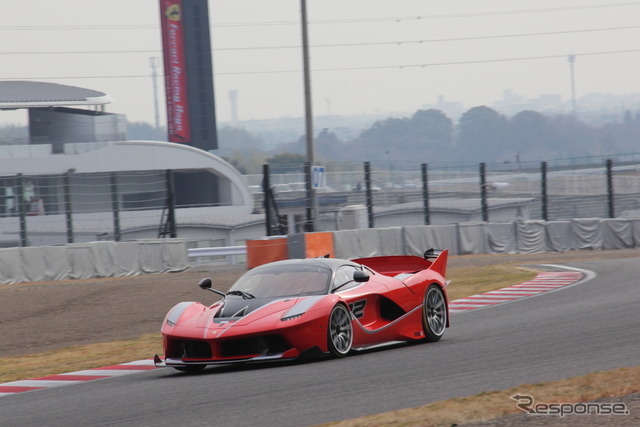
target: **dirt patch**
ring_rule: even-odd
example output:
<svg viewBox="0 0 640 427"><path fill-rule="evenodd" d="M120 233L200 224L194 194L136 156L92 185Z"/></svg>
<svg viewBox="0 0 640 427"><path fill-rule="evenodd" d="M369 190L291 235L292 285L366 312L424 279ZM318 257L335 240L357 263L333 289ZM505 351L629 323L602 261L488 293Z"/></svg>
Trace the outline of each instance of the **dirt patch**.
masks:
<svg viewBox="0 0 640 427"><path fill-rule="evenodd" d="M29 354L72 346L125 339L159 331L162 320L171 307L180 301L193 301L212 302L218 299L215 294L198 289L197 282L204 277L211 276L217 289L225 290L246 270L238 268L213 271L195 271L127 277L40 283L30 283L0 286L0 335L2 339L0 357Z"/></svg>
<svg viewBox="0 0 640 427"><path fill-rule="evenodd" d="M8 285L0 285L0 335L2 339L0 357L29 354L78 345L132 338L143 334L159 332L160 325L167 311L175 304L182 301L199 301L212 304L218 297L197 287L198 281L204 277L211 276L216 288L224 291L244 272L244 268L228 268L192 269L184 272L127 277ZM504 255L478 255L454 256L450 258L449 268L503 264L527 264L569 262L583 260L640 257L640 249L609 251L577 251L558 253Z"/></svg>

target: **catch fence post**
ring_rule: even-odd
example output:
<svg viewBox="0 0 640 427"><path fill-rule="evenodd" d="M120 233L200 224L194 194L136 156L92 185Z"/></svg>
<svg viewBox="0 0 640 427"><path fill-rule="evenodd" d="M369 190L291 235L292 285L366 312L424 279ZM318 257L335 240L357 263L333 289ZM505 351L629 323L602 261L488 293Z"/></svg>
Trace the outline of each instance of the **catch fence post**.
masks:
<svg viewBox="0 0 640 427"><path fill-rule="evenodd" d="M364 162L364 174L366 194L366 198L368 221L368 228L374 228L373 206L373 202L371 185L370 166L370 162Z"/></svg>
<svg viewBox="0 0 640 427"><path fill-rule="evenodd" d="M66 223L67 243L74 243L73 227L72 208L71 185L71 177L72 171L70 170L64 174L63 182L65 211L66 219Z"/></svg>
<svg viewBox="0 0 640 427"><path fill-rule="evenodd" d="M548 221L548 205L547 182L547 163L542 161L541 166L541 198L542 218L544 221Z"/></svg>
<svg viewBox="0 0 640 427"><path fill-rule="evenodd" d="M21 247L27 247L27 232L26 209L26 204L24 190L24 178L22 173L17 174L18 188L18 206L20 229L20 235Z"/></svg>
<svg viewBox="0 0 640 427"><path fill-rule="evenodd" d="M615 218L614 199L613 173L612 168L612 160L607 158L606 163L607 184L608 206L608 212L609 218Z"/></svg>
<svg viewBox="0 0 640 427"><path fill-rule="evenodd" d="M430 225L430 214L429 199L428 176L428 166L425 162L421 166L422 190L423 203L424 215L424 221L425 225Z"/></svg>
<svg viewBox="0 0 640 427"><path fill-rule="evenodd" d="M265 212L265 218L266 236L270 236L274 234L272 232L271 215L271 202L270 198L271 196L270 185L269 164L263 164L263 205Z"/></svg>
<svg viewBox="0 0 640 427"><path fill-rule="evenodd" d="M173 185L172 172L170 169L167 169L165 174L166 178L167 205L167 220L169 228L169 235L172 239L177 237L177 230L175 212L175 197Z"/></svg>
<svg viewBox="0 0 640 427"><path fill-rule="evenodd" d="M304 163L305 183L306 205L306 219L304 227L304 231L309 232L314 232L314 221L313 190L312 186L311 165L308 161Z"/></svg>
<svg viewBox="0 0 640 427"><path fill-rule="evenodd" d="M486 171L486 165L483 161L480 165L480 188L481 198L482 218L484 222L488 222L489 218L488 210L487 197Z"/></svg>
<svg viewBox="0 0 640 427"><path fill-rule="evenodd" d="M120 209L118 189L117 182L117 177L115 173L111 173L110 178L111 187L112 207L113 214L114 234L114 241L119 242L121 239L120 218L119 213Z"/></svg>

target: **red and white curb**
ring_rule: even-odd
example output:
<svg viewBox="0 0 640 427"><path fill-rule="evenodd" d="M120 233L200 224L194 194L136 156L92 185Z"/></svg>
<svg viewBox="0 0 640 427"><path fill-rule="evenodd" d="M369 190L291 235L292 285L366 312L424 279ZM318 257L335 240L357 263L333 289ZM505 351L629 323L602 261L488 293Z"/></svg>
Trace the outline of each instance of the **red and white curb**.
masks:
<svg viewBox="0 0 640 427"><path fill-rule="evenodd" d="M585 271L574 271L548 272L540 273L533 279L524 283L480 294L467 297L452 301L449 304L450 313L457 313L482 308L544 293L562 288L580 281L586 276Z"/></svg>
<svg viewBox="0 0 640 427"><path fill-rule="evenodd" d="M591 273L584 270L577 270L540 273L531 281L497 290L452 301L449 303L450 313L458 313L512 301L565 287L576 283L580 281ZM0 384L0 397L31 391L77 384L85 382L122 376L157 369L152 358L127 363L61 374L26 380L22 380Z"/></svg>
<svg viewBox="0 0 640 427"><path fill-rule="evenodd" d="M56 375L52 375L33 379L16 381L0 384L0 397L19 393L69 385L77 384L85 382L127 375L150 370L157 369L152 359L147 359L127 363L86 370L79 371Z"/></svg>

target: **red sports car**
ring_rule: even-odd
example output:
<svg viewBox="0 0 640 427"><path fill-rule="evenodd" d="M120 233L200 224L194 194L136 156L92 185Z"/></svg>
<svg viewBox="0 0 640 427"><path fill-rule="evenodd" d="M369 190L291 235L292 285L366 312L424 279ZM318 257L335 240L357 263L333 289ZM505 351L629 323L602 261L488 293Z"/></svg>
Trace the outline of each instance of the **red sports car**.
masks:
<svg viewBox="0 0 640 427"><path fill-rule="evenodd" d="M212 364L292 359L307 355L323 353L342 358L350 352L384 344L415 340L434 342L441 339L449 322L445 275L448 251L428 250L423 258L415 256L384 256L350 260L323 258L314 258L279 261L254 268L243 275L226 294L212 288L210 279L203 279L198 286L221 295L222 299L209 307L197 302L181 302L170 310L162 325L164 360L156 355L156 366L169 366L184 371L197 371Z"/></svg>

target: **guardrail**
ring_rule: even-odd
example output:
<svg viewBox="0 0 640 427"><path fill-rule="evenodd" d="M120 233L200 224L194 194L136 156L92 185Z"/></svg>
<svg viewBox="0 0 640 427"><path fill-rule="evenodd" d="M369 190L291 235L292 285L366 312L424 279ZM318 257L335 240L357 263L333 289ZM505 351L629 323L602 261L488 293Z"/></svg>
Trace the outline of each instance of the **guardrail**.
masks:
<svg viewBox="0 0 640 427"><path fill-rule="evenodd" d="M242 246L211 247L201 248L192 248L188 249L188 257L191 265L198 265L219 264L221 260L212 260L212 257L226 257L222 263L237 264L235 257L239 255L246 255L247 251L246 246Z"/></svg>

